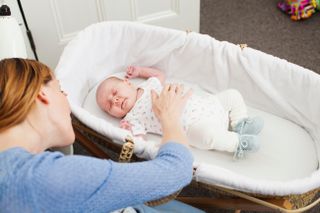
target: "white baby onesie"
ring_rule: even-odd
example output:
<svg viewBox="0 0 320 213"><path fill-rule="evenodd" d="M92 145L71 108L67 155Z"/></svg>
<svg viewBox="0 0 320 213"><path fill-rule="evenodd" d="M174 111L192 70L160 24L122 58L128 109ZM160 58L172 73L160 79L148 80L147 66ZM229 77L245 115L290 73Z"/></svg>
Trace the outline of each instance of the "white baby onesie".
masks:
<svg viewBox="0 0 320 213"><path fill-rule="evenodd" d="M158 120L152 110L151 89L155 90L159 95L163 88L159 80L154 77L152 77L147 80L139 85L137 86L144 90L143 94L137 101L135 105L131 110L124 118L123 120L128 121L132 127L131 131L135 135L150 133L162 134L161 126ZM228 129L229 123L228 113L223 107L217 98L213 95L199 95L193 94L188 100L182 115L182 121L184 129L187 131L191 125L198 123L201 119L210 120L210 126L205 128L213 128L217 126L226 130Z"/></svg>

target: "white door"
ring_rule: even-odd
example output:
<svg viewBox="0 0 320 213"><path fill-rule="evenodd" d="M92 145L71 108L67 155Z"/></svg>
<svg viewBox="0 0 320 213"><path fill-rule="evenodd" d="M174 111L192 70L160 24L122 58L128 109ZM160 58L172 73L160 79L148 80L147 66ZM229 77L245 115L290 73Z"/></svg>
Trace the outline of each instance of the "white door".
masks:
<svg viewBox="0 0 320 213"><path fill-rule="evenodd" d="M21 0L22 5L24 10L29 27L33 35L39 60L45 63L54 69L56 66L63 49L68 42L81 30L91 24L103 21L116 20L127 20L167 27L184 30L191 30L197 32L199 31L200 13L200 0L31 0Z"/></svg>

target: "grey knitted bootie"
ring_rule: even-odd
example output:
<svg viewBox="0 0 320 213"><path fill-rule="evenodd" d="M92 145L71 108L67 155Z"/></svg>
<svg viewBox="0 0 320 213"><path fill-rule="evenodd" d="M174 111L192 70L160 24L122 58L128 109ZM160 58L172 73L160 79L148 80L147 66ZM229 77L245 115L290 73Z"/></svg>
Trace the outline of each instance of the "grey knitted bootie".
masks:
<svg viewBox="0 0 320 213"><path fill-rule="evenodd" d="M237 160L245 158L247 153L255 152L259 150L260 144L256 135L239 135L239 143L233 157L236 161Z"/></svg>
<svg viewBox="0 0 320 213"><path fill-rule="evenodd" d="M259 134L262 129L264 125L264 121L259 117L254 117L252 118L245 118L241 120L237 123L233 129L233 130L241 135L244 134L248 134L255 135Z"/></svg>

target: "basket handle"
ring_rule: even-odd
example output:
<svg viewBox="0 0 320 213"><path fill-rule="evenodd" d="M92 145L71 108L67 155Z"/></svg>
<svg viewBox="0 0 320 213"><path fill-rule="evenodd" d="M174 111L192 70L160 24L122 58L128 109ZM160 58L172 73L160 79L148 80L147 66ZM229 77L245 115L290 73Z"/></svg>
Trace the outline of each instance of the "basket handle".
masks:
<svg viewBox="0 0 320 213"><path fill-rule="evenodd" d="M122 147L119 157L119 162L130 162L130 161L132 157L134 148L134 144L133 139L129 136L128 135L125 139L125 142Z"/></svg>

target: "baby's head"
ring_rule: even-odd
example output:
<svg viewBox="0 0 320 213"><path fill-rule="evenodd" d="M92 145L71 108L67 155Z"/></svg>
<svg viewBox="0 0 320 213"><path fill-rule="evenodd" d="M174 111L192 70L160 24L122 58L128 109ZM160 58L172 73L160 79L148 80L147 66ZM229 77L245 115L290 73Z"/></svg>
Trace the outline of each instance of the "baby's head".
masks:
<svg viewBox="0 0 320 213"><path fill-rule="evenodd" d="M98 105L101 109L109 114L114 117L118 118L122 118L131 110L135 103L137 99L137 88L126 79L120 79L116 77L109 77L100 83L97 89L96 96L96 100Z"/></svg>

